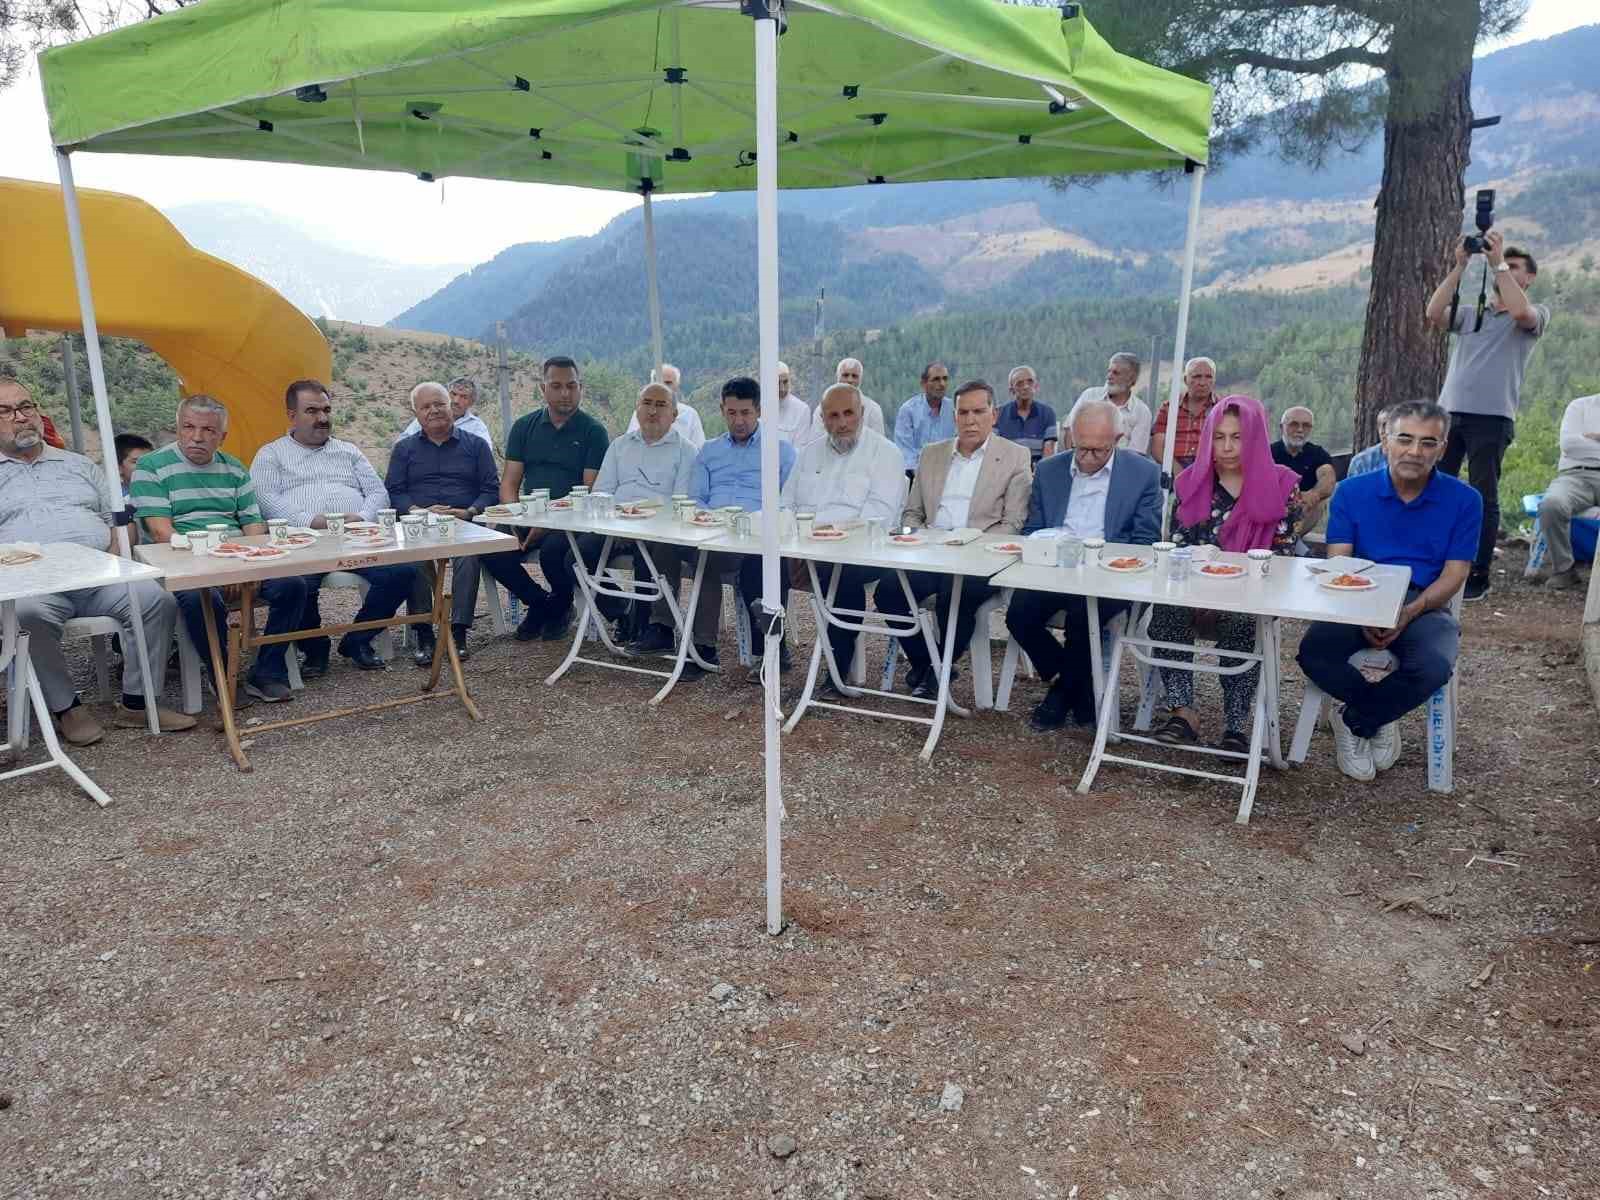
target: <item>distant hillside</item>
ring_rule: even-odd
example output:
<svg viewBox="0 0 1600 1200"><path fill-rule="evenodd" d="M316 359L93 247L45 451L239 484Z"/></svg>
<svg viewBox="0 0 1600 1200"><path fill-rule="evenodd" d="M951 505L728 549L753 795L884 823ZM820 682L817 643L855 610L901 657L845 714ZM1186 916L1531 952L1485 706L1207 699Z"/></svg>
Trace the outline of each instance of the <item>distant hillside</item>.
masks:
<svg viewBox="0 0 1600 1200"><path fill-rule="evenodd" d="M381 324L422 296L429 295L463 269L458 265L417 265L392 262L347 251L329 243L311 231L262 208L225 204L197 204L175 207L164 212L191 243L265 280L308 315Z"/></svg>
<svg viewBox="0 0 1600 1200"><path fill-rule="evenodd" d="M986 181L780 192L786 339L808 330L818 289L827 287L827 327L886 324L935 309L973 311L1070 298L1163 294L1176 285L1185 198L1172 181L1130 175L1057 191L1045 181ZM1224 164L1206 179L1198 283L1211 292L1240 288L1313 289L1361 282L1369 255L1372 196L1381 172L1381 140L1376 136L1314 173L1263 150ZM396 320L401 325L480 335L511 315L521 344L564 342L579 334L595 356L632 364L647 357L637 209L589 239L513 248ZM1595 250L1590 232L1567 220L1559 230L1518 207L1517 193L1541 186L1550 173L1600 163L1600 87L1591 70L1600 53L1600 24L1484 56L1475 63L1476 111L1502 115L1503 124L1477 133L1469 186L1501 185L1504 227L1561 252L1554 261L1575 262ZM662 202L660 239L665 287L686 269L737 302L719 310L680 290L665 306L670 356L705 361L708 336L740 344L754 301L754 289L728 286L750 275L754 197L747 192Z"/></svg>

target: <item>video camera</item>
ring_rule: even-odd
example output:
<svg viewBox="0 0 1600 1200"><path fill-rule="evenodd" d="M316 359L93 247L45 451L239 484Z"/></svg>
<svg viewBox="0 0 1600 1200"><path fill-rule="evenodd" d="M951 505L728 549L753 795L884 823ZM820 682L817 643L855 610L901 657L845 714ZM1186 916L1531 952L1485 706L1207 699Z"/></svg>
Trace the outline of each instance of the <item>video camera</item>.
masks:
<svg viewBox="0 0 1600 1200"><path fill-rule="evenodd" d="M1477 235L1467 234L1463 239L1463 247L1468 254L1480 254L1486 251L1486 241L1484 236L1494 224L1494 211L1495 191L1491 189L1480 189L1476 194L1475 224L1479 231Z"/></svg>

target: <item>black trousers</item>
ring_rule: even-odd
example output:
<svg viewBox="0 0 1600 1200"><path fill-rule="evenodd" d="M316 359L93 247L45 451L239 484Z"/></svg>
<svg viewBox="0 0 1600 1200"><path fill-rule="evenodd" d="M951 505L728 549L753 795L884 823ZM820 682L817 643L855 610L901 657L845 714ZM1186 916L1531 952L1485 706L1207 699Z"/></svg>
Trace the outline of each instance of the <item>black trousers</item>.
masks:
<svg viewBox="0 0 1600 1200"><path fill-rule="evenodd" d="M1447 446L1438 469L1458 478L1462 464L1466 462L1469 483L1481 496L1483 503L1483 519L1478 550L1471 572L1478 577L1487 576L1491 565L1496 538L1500 523L1499 484L1504 455L1514 439L1514 421L1509 418L1475 414L1452 414Z"/></svg>
<svg viewBox="0 0 1600 1200"><path fill-rule="evenodd" d="M968 648L975 628L976 610L996 591L982 577L963 577L963 587L956 620L952 662L959 660ZM937 595L935 611L940 622L946 619L955 576L910 570L906 575L914 597L919 603L930 595ZM906 617L911 616L903 589L893 571L887 571L876 594L876 608L882 613ZM913 666L920 671L928 668L932 663L922 636L900 638L900 646Z"/></svg>
<svg viewBox="0 0 1600 1200"><path fill-rule="evenodd" d="M1042 681L1054 681L1069 697L1074 719L1082 723L1093 722L1095 714L1091 651L1087 623L1087 602L1082 596L1019 590L1014 593L1006 614L1006 624L1011 636L1031 660ZM1101 600L1098 610L1102 625L1127 608L1126 602ZM1064 613L1064 643L1058 643L1047 623L1058 613Z"/></svg>

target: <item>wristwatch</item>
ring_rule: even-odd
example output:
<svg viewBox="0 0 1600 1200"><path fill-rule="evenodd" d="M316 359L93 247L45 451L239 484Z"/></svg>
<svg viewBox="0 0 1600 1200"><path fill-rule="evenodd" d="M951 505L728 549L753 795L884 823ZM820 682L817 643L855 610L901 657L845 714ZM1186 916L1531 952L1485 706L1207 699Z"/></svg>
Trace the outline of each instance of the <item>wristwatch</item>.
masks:
<svg viewBox="0 0 1600 1200"><path fill-rule="evenodd" d="M481 510L474 506L469 506L466 511L468 521L475 520L480 514Z"/></svg>
<svg viewBox="0 0 1600 1200"><path fill-rule="evenodd" d="M1503 261L1495 267L1496 273L1511 271L1511 265L1507 262Z"/></svg>

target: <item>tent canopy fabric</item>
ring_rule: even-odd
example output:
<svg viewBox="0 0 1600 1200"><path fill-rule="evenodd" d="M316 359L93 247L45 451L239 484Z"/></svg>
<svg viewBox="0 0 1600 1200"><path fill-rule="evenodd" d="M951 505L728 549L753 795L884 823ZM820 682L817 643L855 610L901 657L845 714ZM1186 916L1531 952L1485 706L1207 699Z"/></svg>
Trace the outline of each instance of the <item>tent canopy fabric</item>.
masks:
<svg viewBox="0 0 1600 1200"><path fill-rule="evenodd" d="M41 70L53 142L61 149L264 160L408 172L426 180L465 176L637 191L645 176L663 194L754 189L754 65L749 23L732 0L328 0L212 0L41 55ZM1097 35L1079 6L1019 7L983 0L790 0L779 48L779 156L783 187L806 188L902 181L1084 175L1205 163L1211 112L1210 86L1117 54Z"/></svg>

